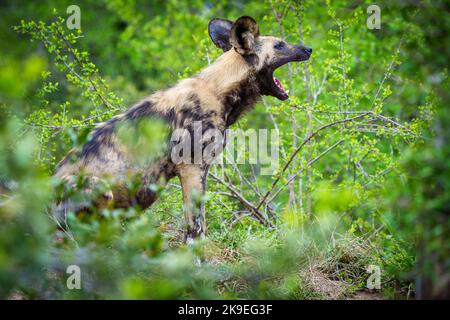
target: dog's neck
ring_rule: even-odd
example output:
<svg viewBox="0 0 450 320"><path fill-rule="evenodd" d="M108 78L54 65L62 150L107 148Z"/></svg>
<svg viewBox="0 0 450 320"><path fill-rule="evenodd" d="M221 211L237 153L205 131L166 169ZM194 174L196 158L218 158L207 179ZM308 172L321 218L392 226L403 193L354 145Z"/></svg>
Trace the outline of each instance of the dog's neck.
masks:
<svg viewBox="0 0 450 320"><path fill-rule="evenodd" d="M238 83L235 87L224 93L220 98L221 101L224 108L224 114L226 121L226 126L228 127L235 123L244 113L251 110L256 103L261 97L260 90L259 86L254 76L252 75Z"/></svg>
<svg viewBox="0 0 450 320"><path fill-rule="evenodd" d="M251 67L242 56L232 49L223 54L213 63L200 72L198 78L202 79L207 83L217 96L219 96L235 87L236 84L246 79L251 71Z"/></svg>
<svg viewBox="0 0 450 320"><path fill-rule="evenodd" d="M261 96L259 86L255 77L255 73L250 63L247 61L238 53L235 50L231 49L218 58L215 62L203 70L198 77L206 82L214 93L222 103L223 107L223 113L227 127L233 124L243 114L251 109Z"/></svg>

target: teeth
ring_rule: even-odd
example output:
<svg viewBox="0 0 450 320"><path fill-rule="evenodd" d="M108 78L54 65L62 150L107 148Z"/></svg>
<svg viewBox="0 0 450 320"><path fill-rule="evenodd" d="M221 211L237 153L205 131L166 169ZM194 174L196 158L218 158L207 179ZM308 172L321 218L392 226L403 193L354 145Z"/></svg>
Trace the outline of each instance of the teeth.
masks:
<svg viewBox="0 0 450 320"><path fill-rule="evenodd" d="M285 92L285 91L279 80L277 78L273 77L274 82L281 91Z"/></svg>
<svg viewBox="0 0 450 320"><path fill-rule="evenodd" d="M278 87L278 88L282 89L282 88L279 81L277 79L275 82Z"/></svg>

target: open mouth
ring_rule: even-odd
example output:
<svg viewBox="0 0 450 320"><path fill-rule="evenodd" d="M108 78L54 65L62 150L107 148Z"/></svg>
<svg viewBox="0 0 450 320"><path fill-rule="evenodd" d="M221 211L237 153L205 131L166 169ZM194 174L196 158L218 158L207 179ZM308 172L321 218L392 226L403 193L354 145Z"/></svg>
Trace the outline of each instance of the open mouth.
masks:
<svg viewBox="0 0 450 320"><path fill-rule="evenodd" d="M272 75L274 83L276 87L277 95L278 98L282 100L284 100L288 98L289 97L288 93L287 93L279 79Z"/></svg>
<svg viewBox="0 0 450 320"><path fill-rule="evenodd" d="M286 100L289 96L286 90L280 80L273 75L273 72L280 67L290 62L297 62L304 61L310 59L311 51L307 52L302 50L300 54L297 54L288 58L283 59L279 61L266 73L265 78L266 87L266 91L268 95L272 95L280 100Z"/></svg>
<svg viewBox="0 0 450 320"><path fill-rule="evenodd" d="M287 61L284 61L280 63L273 69L268 72L265 77L265 81L267 85L268 90L268 94L277 98L280 100L284 100L288 99L289 96L285 88L280 80L276 77L273 74L276 69L288 63L297 60L291 60Z"/></svg>

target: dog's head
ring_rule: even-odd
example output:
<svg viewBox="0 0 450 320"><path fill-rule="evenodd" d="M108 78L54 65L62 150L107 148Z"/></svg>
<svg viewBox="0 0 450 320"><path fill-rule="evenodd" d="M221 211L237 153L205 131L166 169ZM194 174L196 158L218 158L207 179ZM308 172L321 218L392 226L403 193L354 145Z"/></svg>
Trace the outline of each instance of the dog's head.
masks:
<svg viewBox="0 0 450 320"><path fill-rule="evenodd" d="M238 19L234 22L223 19L212 19L209 23L208 29L210 37L216 46L224 51L234 50L242 56L251 66L255 73L260 89L261 94L273 96L281 100L286 100L288 96L280 81L273 76L273 72L281 66L289 62L296 61L303 61L308 60L313 50L305 45L292 45L287 43L281 39L270 36L261 36L256 22L252 17L244 16Z"/></svg>

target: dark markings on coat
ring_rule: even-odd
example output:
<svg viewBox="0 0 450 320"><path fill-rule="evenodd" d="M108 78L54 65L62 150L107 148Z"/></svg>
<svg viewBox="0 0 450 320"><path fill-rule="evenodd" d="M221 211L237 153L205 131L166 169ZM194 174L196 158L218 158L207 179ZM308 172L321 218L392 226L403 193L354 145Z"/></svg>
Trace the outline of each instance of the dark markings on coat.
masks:
<svg viewBox="0 0 450 320"><path fill-rule="evenodd" d="M226 109L226 127L230 126L235 123L238 118L242 116L245 112L249 111L255 103L259 100L260 96L260 91L257 79L253 77L249 77L247 80L239 84L239 86L225 95L221 99Z"/></svg>

